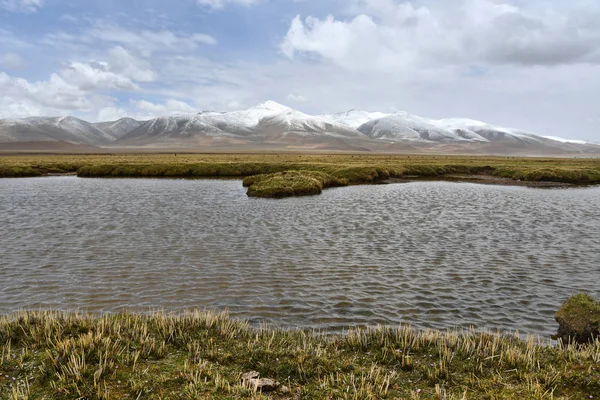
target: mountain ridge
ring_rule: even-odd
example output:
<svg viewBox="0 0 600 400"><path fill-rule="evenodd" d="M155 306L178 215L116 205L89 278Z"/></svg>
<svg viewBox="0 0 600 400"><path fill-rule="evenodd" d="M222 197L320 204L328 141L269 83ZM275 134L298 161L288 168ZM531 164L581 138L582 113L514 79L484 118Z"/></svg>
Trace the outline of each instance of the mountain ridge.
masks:
<svg viewBox="0 0 600 400"><path fill-rule="evenodd" d="M544 149L553 154L558 153L563 149L566 153L575 152L597 151L599 146L581 141L542 136L516 129L502 127L471 119L463 118L428 119L403 111L388 113L367 111L355 109L333 114L310 115L273 101L266 101L248 109L228 112L204 111L193 114L181 114L157 117L146 121L139 121L128 117L117 120L92 123L73 117L36 117L0 120L0 142L21 142L62 141L70 143L110 147L178 146L195 147L246 145L259 148L270 143L281 147L298 148L310 146L326 149L335 143L335 149L352 148L394 149L400 145L424 148L462 146L466 149L475 147L501 149L503 145L509 152L520 148L524 151L531 149L543 153Z"/></svg>

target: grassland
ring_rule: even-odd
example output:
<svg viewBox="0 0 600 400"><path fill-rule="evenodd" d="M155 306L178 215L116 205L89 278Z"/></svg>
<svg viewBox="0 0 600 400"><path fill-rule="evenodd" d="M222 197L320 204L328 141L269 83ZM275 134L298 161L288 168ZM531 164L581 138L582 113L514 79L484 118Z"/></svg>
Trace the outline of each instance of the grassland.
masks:
<svg viewBox="0 0 600 400"><path fill-rule="evenodd" d="M439 179L468 180L477 176L475 181L486 183L485 177L493 178L493 183L498 181L528 183L551 182L570 184L600 184L600 159L530 158L497 157L437 156L332 155L264 154L116 154L112 155L8 155L0 156L0 177L27 177L57 174L76 174L81 177L160 177L183 178L218 177L247 177L264 176L246 181L251 196L278 197L307 194L317 194L327 187L381 182L391 178L402 179Z"/></svg>
<svg viewBox="0 0 600 400"><path fill-rule="evenodd" d="M225 314L195 312L173 315L158 313L150 315L117 314L100 316L49 312L24 312L0 318L0 399L236 399L248 398L301 399L382 399L386 398L419 399L588 399L600 394L600 340L584 345L547 346L530 339L524 341L514 336L469 332L416 331L406 327L348 331L346 335L328 336L312 332L252 328L245 322L231 319ZM242 384L242 374L255 370L262 377L276 379L282 386L270 393L261 393Z"/></svg>

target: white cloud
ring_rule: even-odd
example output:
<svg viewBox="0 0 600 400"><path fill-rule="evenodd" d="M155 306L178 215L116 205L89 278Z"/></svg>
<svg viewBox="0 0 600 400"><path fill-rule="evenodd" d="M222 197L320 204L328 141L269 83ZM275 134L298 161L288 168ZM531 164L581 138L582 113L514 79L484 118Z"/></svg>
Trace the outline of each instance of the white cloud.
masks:
<svg viewBox="0 0 600 400"><path fill-rule="evenodd" d="M197 113L196 109L185 102L173 99L170 99L161 104L159 103L154 103L144 100L130 100L131 105L135 107L136 111L148 118L168 115Z"/></svg>
<svg viewBox="0 0 600 400"><path fill-rule="evenodd" d="M153 71L147 61L136 57L122 47L118 46L108 50L108 61L94 61L86 63L78 62L72 62L67 66L61 69L60 74L66 81L85 91L92 91L98 89L112 89L130 91L135 91L139 89L137 82L149 82L153 81L157 78L157 74Z"/></svg>
<svg viewBox="0 0 600 400"><path fill-rule="evenodd" d="M116 99L103 93L110 90L129 91L139 91L139 82L150 82L157 79L157 75L146 60L136 57L122 47L118 46L108 50L105 60L88 62L74 61L67 63L57 72L51 74L48 80L32 82L22 78L13 77L5 73L0 73L0 118L11 117L24 117L38 115L62 115L73 114L81 116L95 117L100 114L107 116L119 112L122 117L126 111L115 107Z"/></svg>
<svg viewBox="0 0 600 400"><path fill-rule="evenodd" d="M130 112L122 108L118 107L111 106L109 107L105 107L100 110L97 115L97 121L115 121L130 115Z"/></svg>
<svg viewBox="0 0 600 400"><path fill-rule="evenodd" d="M302 95L294 93L291 93L287 95L287 100L296 103L305 103L309 101L310 100L306 97Z"/></svg>
<svg viewBox="0 0 600 400"><path fill-rule="evenodd" d="M62 115L75 112L85 112L97 106L105 104L109 101L105 96L88 96L86 92L75 86L70 84L57 74L52 74L47 81L30 82L24 79L10 76L5 73L0 72L0 118L19 117L26 117L36 115Z"/></svg>
<svg viewBox="0 0 600 400"><path fill-rule="evenodd" d="M133 91L139 88L131 79L125 76L117 74L111 71L109 63L103 62L98 62L86 63L74 62L62 69L60 73L65 80L83 90L90 91L97 89L107 89L128 90Z"/></svg>
<svg viewBox="0 0 600 400"><path fill-rule="evenodd" d="M13 53L7 53L0 55L0 66L5 67L3 68L15 70L24 68L26 64L24 59L20 55Z"/></svg>
<svg viewBox="0 0 600 400"><path fill-rule="evenodd" d="M222 9L228 4L234 4L246 6L250 6L255 4L259 2L259 0L196 0L196 3L202 6L207 6L214 9Z"/></svg>
<svg viewBox="0 0 600 400"><path fill-rule="evenodd" d="M114 106L104 107L95 115L89 116L98 121L114 121L126 117L130 117L139 120L147 120L153 118L167 115L188 114L197 113L198 111L187 103L183 101L174 99L169 99L162 103L153 103L146 100L130 100L128 108Z"/></svg>
<svg viewBox="0 0 600 400"><path fill-rule="evenodd" d="M600 62L600 24L591 23L600 19L600 7L586 9L586 15L574 10L571 14L562 14L555 12L531 13L514 5L493 0L460 0L448 6L441 3L431 3L430 7L416 7L411 2L398 3L392 0L359 0L353 9L361 13L349 20L338 20L332 16L322 19L309 16L303 20L299 15L293 20L285 37L280 46L283 53L290 58L300 55L325 60L349 70L391 70L401 68L436 67L474 63L538 65L552 65L582 62Z"/></svg>
<svg viewBox="0 0 600 400"><path fill-rule="evenodd" d="M72 40L98 40L121 44L130 49L135 49L140 52L144 52L148 55L152 52L165 50L183 52L197 49L201 45L213 45L217 43L216 39L209 35L201 33L187 34L182 34L167 30L152 31L148 30L137 31L129 30L125 28L107 23L102 22L98 22L89 31L85 33L83 38L73 37Z"/></svg>
<svg viewBox="0 0 600 400"><path fill-rule="evenodd" d="M43 6L44 0L0 0L0 9L4 9L13 12L34 12Z"/></svg>
<svg viewBox="0 0 600 400"><path fill-rule="evenodd" d="M138 82L150 82L157 79L157 74L147 60L135 56L121 46L118 46L113 48L109 49L108 54L111 66L114 70L129 78Z"/></svg>

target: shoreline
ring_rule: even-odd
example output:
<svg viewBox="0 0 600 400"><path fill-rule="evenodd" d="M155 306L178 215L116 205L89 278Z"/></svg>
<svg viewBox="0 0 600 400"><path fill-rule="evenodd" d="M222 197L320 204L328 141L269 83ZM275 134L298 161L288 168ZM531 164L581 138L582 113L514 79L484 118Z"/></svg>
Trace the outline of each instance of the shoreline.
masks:
<svg viewBox="0 0 600 400"><path fill-rule="evenodd" d="M591 187L599 185L598 183L586 184L582 184L548 181L523 181L489 175L450 175L432 178L430 177L408 176L403 178L391 178L384 181L378 182L378 184L392 184L401 183L424 182L442 182L465 183L470 183L486 185L509 186L535 188L572 188Z"/></svg>
<svg viewBox="0 0 600 400"><path fill-rule="evenodd" d="M549 181L522 181L488 175L447 175L449 176L431 177L407 176L400 178L391 178L371 183L359 183L351 186L366 185L377 185L400 184L422 182L439 182L462 183L468 183L497 186L506 186L536 188L580 188L600 186L600 183L595 183L581 184ZM75 172L69 173L52 173L39 176L13 177L5 177L5 179L16 178L70 177L78 177L85 179L174 179L201 180L242 180L247 177L231 176L200 176L196 177L184 176L163 177L157 176L136 176L114 177L81 177Z"/></svg>

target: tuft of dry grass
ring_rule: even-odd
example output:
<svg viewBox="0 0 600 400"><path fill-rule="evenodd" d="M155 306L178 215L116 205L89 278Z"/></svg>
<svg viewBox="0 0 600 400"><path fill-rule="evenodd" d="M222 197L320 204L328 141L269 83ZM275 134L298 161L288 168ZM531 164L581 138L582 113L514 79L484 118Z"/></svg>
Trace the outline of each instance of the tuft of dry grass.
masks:
<svg viewBox="0 0 600 400"><path fill-rule="evenodd" d="M558 336L565 341L574 340L580 343L588 342L600 337L600 303L590 295L583 293L579 293L569 298L560 308L554 316L559 325Z"/></svg>
<svg viewBox="0 0 600 400"><path fill-rule="evenodd" d="M232 319L223 313L191 311L179 314L167 313L94 315L46 311L42 312L21 312L0 318L0 399L170 399L231 398L318 399L331 398L354 399L458 399L477 398L500 399L581 399L600 394L600 340L583 345L542 343L534 338L522 340L515 336L469 331L418 331L405 326L394 328L351 329L344 334L331 336L308 331L250 327L247 322ZM242 384L241 376L250 370L280 382L287 389L268 393L255 392Z"/></svg>

